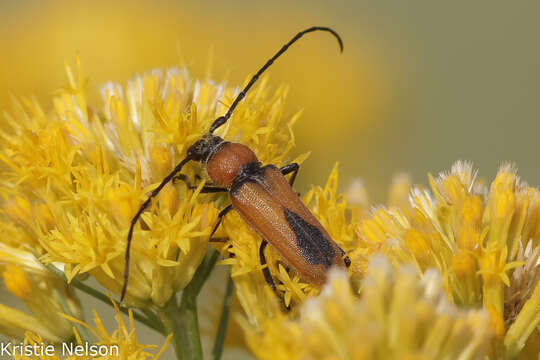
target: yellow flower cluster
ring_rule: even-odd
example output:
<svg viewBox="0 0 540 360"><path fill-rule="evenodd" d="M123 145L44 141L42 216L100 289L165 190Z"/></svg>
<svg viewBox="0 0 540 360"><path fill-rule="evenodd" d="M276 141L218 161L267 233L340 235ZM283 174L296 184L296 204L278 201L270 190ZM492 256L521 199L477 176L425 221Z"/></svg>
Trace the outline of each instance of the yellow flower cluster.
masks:
<svg viewBox="0 0 540 360"><path fill-rule="evenodd" d="M10 349L13 353L14 360L24 360L31 359L50 360L101 359L105 360L114 359L157 360L162 356L172 336L167 337L164 344L161 349L154 345L146 345L139 343L136 332L132 313L129 314L129 327L122 318L117 305L113 302L115 310L115 317L119 328L110 334L107 331L98 314L94 310L94 328L77 319L67 316L63 316L67 319L82 326L90 332L95 340L93 343L85 344L79 333L75 331L76 340L71 344L64 343L51 351L52 355L47 355L43 349L47 344L42 337L29 330L25 335L23 346L37 346L39 350L35 351L33 355L28 356L21 350L16 350ZM81 347L77 356L77 346ZM34 356L37 352L40 356L38 357ZM68 355L70 356L60 356L60 354Z"/></svg>
<svg viewBox="0 0 540 360"><path fill-rule="evenodd" d="M417 187L412 189L408 201L398 200L403 206L376 209L370 217L360 222L357 231L363 252L384 252L394 264L413 263L421 277L430 268L436 268L441 272L445 289L456 304L463 307L475 307L482 306L489 311L498 331L497 335L506 347L508 356L514 356L520 352L528 338L540 322L540 265L539 229L540 199L538 191L521 182L510 165L503 165L489 188L481 182L476 181L476 173L470 163L457 162L448 173L442 173L436 178L429 176L431 191Z"/></svg>
<svg viewBox="0 0 540 360"><path fill-rule="evenodd" d="M45 263L58 262L65 264L64 271L69 281L79 273L89 273L107 288L118 294L122 285L125 244L129 222L148 193L185 155L187 148L207 130L210 124L225 108L221 103L229 103L238 90L211 83L192 80L185 69L157 70L132 78L125 87L110 82L102 88L103 105L101 109L87 104L86 81L79 73L77 79L68 66L69 85L56 93L53 113L45 114L36 102L23 99L15 104L15 114L8 116L10 129L2 134L0 160L5 164L1 176L4 216L0 221L1 226L11 231L10 243L15 246L28 246L34 249ZM163 306L173 294L189 282L204 255L211 228L216 220L215 196L203 196L189 190L182 182L166 187L150 211L145 212L134 233L131 270L126 302L141 307L151 304ZM294 144L291 127L298 115L285 123L282 116L285 87L268 96L264 80L236 111L234 119L219 133L228 139L240 141L252 147L263 162L283 163ZM192 179L203 172L199 165L189 165L185 171Z"/></svg>
<svg viewBox="0 0 540 360"><path fill-rule="evenodd" d="M70 314L77 318L81 316L81 310L80 305L72 289L62 280L48 271L31 253L0 242L0 272L6 289L23 302L30 311L31 315L16 309L0 304L0 332L14 338L23 338L25 331L31 331L49 341L58 342L69 338L73 335L71 323L58 314L60 313Z"/></svg>
<svg viewBox="0 0 540 360"><path fill-rule="evenodd" d="M367 210L365 190L360 182L355 182L348 192L349 204L336 192L337 172L335 168L324 190L310 192L304 199L334 238L348 253L352 261L348 280L332 278L322 294L315 288L286 272L276 256L278 267L268 264L274 275L281 282L278 291L288 308L275 302L275 297L256 273L241 274L243 260L257 267L255 239L244 240L241 245L252 246L250 256L226 260L238 271L237 292L248 318L241 320L249 346L258 358L281 358L406 359L410 358L435 359L444 358L483 359L514 358L538 351L538 326L540 322L540 247L538 243L538 208L537 191L520 182L511 166L504 165L489 188L477 179L470 163L457 162L449 173L444 173L435 179L430 176L431 191L418 187L411 187L409 178L403 174L395 178L389 193L389 206ZM441 274L436 287L441 299L446 297L444 309L464 317L451 326L447 314L437 314L445 320L427 319L416 301L421 302L410 288L397 282L418 287L418 279L428 285L434 278L434 268ZM388 272L380 259L368 266L369 260L377 253L384 253L395 269L402 269L403 264L410 264L416 272L398 270L395 290L380 279L388 279ZM331 297L327 292L340 286L357 295L359 300L350 295L348 303L343 303L333 292ZM235 232L233 248L246 234ZM378 296L373 295L375 284L380 285ZM383 328L365 331L374 324ZM367 318L356 319L355 311ZM234 228L242 227L241 223L235 223ZM480 307L483 311L469 312Z"/></svg>
<svg viewBox="0 0 540 360"><path fill-rule="evenodd" d="M406 174L396 177L390 191L388 206L370 209L363 184L355 181L345 196L339 193L337 165L333 168L324 187L314 186L301 198L353 262L347 272L333 271L323 290L303 280L270 246L266 252L267 266L277 285L275 293L266 285L259 260L260 237L234 212L226 216L215 237L228 239L217 244L208 241L218 213L229 201L226 195L199 193L207 178L202 164L189 163L182 172L199 187L193 191L181 180L166 186L135 226L126 304L140 308L152 328L163 333L185 326L185 317L171 318L166 311L195 311L200 277L193 281L193 294L188 285L202 262L206 267L208 244L218 249L224 258L219 264L229 266L242 313L234 315L244 329L249 348L258 358L385 359L474 359L516 357L540 344L538 326L540 322L540 198L536 190L519 181L512 166L503 165L490 187L477 180L471 164L456 162L451 171L429 179L431 189L412 187ZM79 334L71 325L91 331L101 344L121 343L125 355L134 358L150 357L136 341L133 324L129 332L118 315L119 330L108 336L95 313L97 331L88 328L80 319L80 308L71 287L49 269L64 273L67 280L76 283L89 274L111 292L119 294L123 281L125 243L131 219L149 193L186 154L186 149L204 134L214 119L224 113L240 89L190 78L186 69L155 70L132 78L125 86L108 82L102 89L102 105L89 104L79 65L77 77L68 66L69 85L55 93L53 111L45 112L34 100L15 101L13 113L6 115L8 128L0 132L0 260L0 271L7 289L22 300L34 315L29 315L1 305L0 332L22 339L25 330L32 329L36 335L28 335L26 342L58 342ZM291 129L300 114L288 118L283 115L286 87L270 93L263 78L236 110L230 121L215 132L226 140L247 144L264 164L301 163L307 156L291 157L295 139ZM189 343L191 353L199 355L200 340ZM174 294L186 287L179 308ZM182 351L178 333L173 336L176 352ZM189 330L198 331L196 314Z"/></svg>
<svg viewBox="0 0 540 360"><path fill-rule="evenodd" d="M440 285L440 278L435 270L428 271L420 282L411 266L394 270L383 256L379 255L372 258L366 278L362 282L362 298L358 299L353 292L346 274L339 270L331 270L328 283L318 297L308 299L302 307L298 318L292 320L280 315L269 320L259 330L244 322L249 346L259 359L382 359L483 359L489 349L491 334L489 314L483 311L470 311L458 309L448 301Z"/></svg>

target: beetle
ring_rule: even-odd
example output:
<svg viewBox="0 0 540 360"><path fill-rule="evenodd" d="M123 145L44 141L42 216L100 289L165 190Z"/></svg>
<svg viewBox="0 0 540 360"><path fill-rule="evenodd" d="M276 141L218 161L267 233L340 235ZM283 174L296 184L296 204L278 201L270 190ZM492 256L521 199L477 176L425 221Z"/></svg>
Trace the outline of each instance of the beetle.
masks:
<svg viewBox="0 0 540 360"><path fill-rule="evenodd" d="M306 34L316 31L327 31L335 37L342 53L344 44L338 33L327 27L314 26L299 32L267 61L250 80L243 90L239 93L225 114L217 118L211 125L207 134L188 148L187 155L162 181L142 204L131 221L126 244L124 282L121 295L123 301L127 289L129 274L130 249L134 227L143 212L166 184L175 179L185 180L189 188L194 188L180 172L185 164L192 160L206 164L206 172L214 184L204 186L200 192L207 193L228 192L232 203L220 211L217 221L211 233L210 239L218 228L224 216L233 209L237 211L246 223L250 225L263 239L259 249L260 262L264 266L266 262L264 251L268 242L288 264L307 280L319 286L325 282L327 270L332 266L349 267L351 262L349 258L302 202L292 187L299 169L298 163L292 163L279 168L273 165L262 166L253 151L243 144L228 142L212 133L228 121L237 106L265 70L294 43ZM275 290L275 284L268 267L263 267L263 275L269 286ZM289 181L284 177L291 173Z"/></svg>

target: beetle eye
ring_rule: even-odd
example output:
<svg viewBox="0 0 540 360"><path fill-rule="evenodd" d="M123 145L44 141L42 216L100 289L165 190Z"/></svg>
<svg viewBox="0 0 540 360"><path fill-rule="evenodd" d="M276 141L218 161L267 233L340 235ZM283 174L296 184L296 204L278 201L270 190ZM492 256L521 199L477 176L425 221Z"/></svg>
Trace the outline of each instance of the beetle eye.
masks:
<svg viewBox="0 0 540 360"><path fill-rule="evenodd" d="M189 147L187 152L187 156L191 158L195 161L201 161L205 156L205 152L206 146L205 142L203 139L199 140Z"/></svg>
<svg viewBox="0 0 540 360"><path fill-rule="evenodd" d="M197 142L190 146L187 151L187 156L192 157L196 156L198 152L198 150L197 152L198 146L200 141L197 141Z"/></svg>

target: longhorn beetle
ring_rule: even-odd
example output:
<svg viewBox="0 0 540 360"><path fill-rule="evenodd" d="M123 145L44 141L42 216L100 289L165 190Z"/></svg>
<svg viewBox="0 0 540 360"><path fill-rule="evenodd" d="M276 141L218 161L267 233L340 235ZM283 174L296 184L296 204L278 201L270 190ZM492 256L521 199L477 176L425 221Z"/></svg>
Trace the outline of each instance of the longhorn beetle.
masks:
<svg viewBox="0 0 540 360"><path fill-rule="evenodd" d="M337 39L341 53L344 46L339 35L329 27L311 27L298 33L276 53L261 67L235 99L225 115L218 117L211 125L208 133L188 148L187 155L162 181L142 204L131 221L126 245L124 282L120 299L124 298L128 284L129 272L130 248L134 227L143 212L168 182L176 178L184 179L189 187L193 188L183 175L179 174L184 165L192 160L205 164L208 175L213 182L213 186L204 186L200 192L207 193L228 192L232 203L220 212L210 237L215 233L223 218L230 210L235 209L245 221L263 237L259 250L260 263L266 265L264 250L268 243L280 254L282 258L304 278L317 285L323 285L328 268L333 265L344 267L350 265L350 260L299 198L292 187L300 166L295 162L279 168L273 165L262 166L253 151L243 144L228 142L212 133L228 120L239 103L265 70L294 43L304 35L316 31L325 31L330 33ZM268 267L263 267L263 275L270 288L276 288ZM289 181L284 178L288 174L292 174Z"/></svg>

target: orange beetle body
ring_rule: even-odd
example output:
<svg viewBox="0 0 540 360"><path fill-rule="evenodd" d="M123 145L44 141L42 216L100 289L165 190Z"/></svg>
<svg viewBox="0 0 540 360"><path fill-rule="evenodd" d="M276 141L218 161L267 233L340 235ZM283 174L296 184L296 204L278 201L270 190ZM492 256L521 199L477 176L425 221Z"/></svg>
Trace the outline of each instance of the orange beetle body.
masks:
<svg viewBox="0 0 540 360"><path fill-rule="evenodd" d="M207 160L207 172L214 183L228 189L233 208L238 212L245 222L271 245L289 265L310 282L321 286L325 281L328 268L333 265L344 267L350 264L348 257L344 257L344 252L331 238L329 234L302 202L282 173L273 165L261 166L254 153L246 145L223 142Z"/></svg>
<svg viewBox="0 0 540 360"><path fill-rule="evenodd" d="M316 31L324 31L334 35L342 52L344 46L339 35L332 28L315 26L298 33L277 52L261 67L235 99L225 115L218 117L211 125L208 133L190 147L185 157L162 181L142 204L131 221L126 244L124 282L121 295L122 301L128 288L130 249L134 227L144 211L167 183L176 178L187 180L179 173L188 161L198 161L206 164L207 173L216 186L204 186L201 192L213 192L228 191L232 204L220 212L217 223L212 232L211 237L221 222L222 217L233 207L249 225L264 238L259 251L261 263L265 265L264 249L268 241L287 263L307 280L320 286L325 282L327 269L333 265L342 267L350 265L350 261L343 251L331 238L328 233L300 200L291 186L298 170L298 164L290 164L280 169L272 165L262 167L255 154L245 145L227 142L212 133L227 122L234 110L263 72L296 41L306 34ZM268 268L263 268L263 273L268 284L275 289L273 280ZM285 179L284 175L293 172L290 183Z"/></svg>

